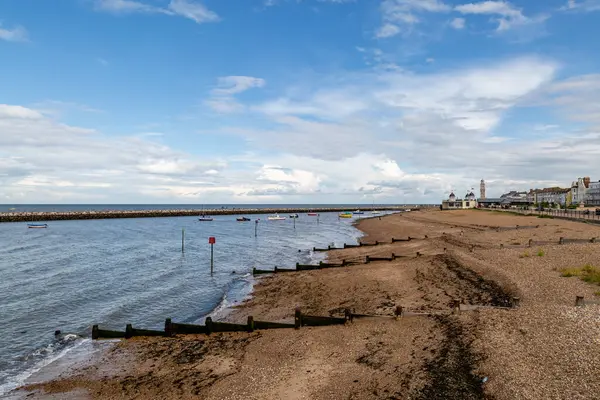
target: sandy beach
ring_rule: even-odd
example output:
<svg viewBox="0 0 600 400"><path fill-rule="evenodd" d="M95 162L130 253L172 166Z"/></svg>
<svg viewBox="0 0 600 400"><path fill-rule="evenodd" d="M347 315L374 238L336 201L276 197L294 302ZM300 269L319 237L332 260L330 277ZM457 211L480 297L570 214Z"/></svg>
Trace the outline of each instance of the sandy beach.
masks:
<svg viewBox="0 0 600 400"><path fill-rule="evenodd" d="M598 287L574 277L562 277L559 270L566 267L600 266L600 243L558 243L560 237L585 240L600 236L600 226L579 222L476 210L456 211L420 211L362 220L357 226L367 235L361 240L371 242L411 237L415 240L328 252L328 261L357 260L369 256L405 255L409 257L338 268L261 276L251 298L234 309L226 319L244 324L248 316L265 321L293 321L295 307L310 315L339 316L348 308L357 313L382 316L357 319L347 325L273 330L248 333L179 336L172 338L138 338L122 341L89 364L47 383L34 385L19 390L28 398L153 399L540 399L600 399L600 311ZM462 312L450 313L454 299L462 302ZM576 308L575 296L583 296L590 304ZM394 319L395 307L402 306L407 315ZM514 296L520 298L520 307L508 308Z"/></svg>

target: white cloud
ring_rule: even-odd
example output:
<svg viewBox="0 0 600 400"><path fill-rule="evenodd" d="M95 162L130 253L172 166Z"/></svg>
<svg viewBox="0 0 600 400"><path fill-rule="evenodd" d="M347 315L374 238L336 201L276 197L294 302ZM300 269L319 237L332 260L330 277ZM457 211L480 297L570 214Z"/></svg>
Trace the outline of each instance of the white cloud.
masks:
<svg viewBox="0 0 600 400"><path fill-rule="evenodd" d="M12 29L4 28L0 22L0 40L3 40L11 42L24 42L28 41L28 34L25 28L19 26Z"/></svg>
<svg viewBox="0 0 600 400"><path fill-rule="evenodd" d="M138 12L149 13L167 13L165 9L136 1L132 0L95 0L95 6L97 10L110 12L117 13L134 13Z"/></svg>
<svg viewBox="0 0 600 400"><path fill-rule="evenodd" d="M210 22L214 22L220 20L219 16L215 13L207 9L204 5L187 0L171 0L168 8L176 14L192 20L198 23Z"/></svg>
<svg viewBox="0 0 600 400"><path fill-rule="evenodd" d="M586 0L580 1L572 0L568 0L567 4L560 9L570 11L576 11L591 12L600 10L600 0Z"/></svg>
<svg viewBox="0 0 600 400"><path fill-rule="evenodd" d="M246 108L235 99L234 95L238 94L253 88L261 88L265 86L266 82L264 79L260 78L245 76L228 76L218 78L217 87L211 91L211 97L203 102L213 110L219 113L230 113L242 111Z"/></svg>
<svg viewBox="0 0 600 400"><path fill-rule="evenodd" d="M40 112L27 108L21 106L17 106L4 104L0 104L0 118L13 119L40 119L44 117Z"/></svg>
<svg viewBox="0 0 600 400"><path fill-rule="evenodd" d="M220 95L229 95L233 94L240 93L249 89L254 88L258 88L263 87L266 83L264 79L246 76L227 76L218 78L218 87L212 90L213 94Z"/></svg>
<svg viewBox="0 0 600 400"><path fill-rule="evenodd" d="M376 37L381 38L386 38L394 36L400 33L400 28L396 25L390 23L386 23L378 29L376 33Z"/></svg>
<svg viewBox="0 0 600 400"><path fill-rule="evenodd" d="M510 3L502 0L496 1L489 0L483 2L463 4L455 7L455 10L463 14L497 15L501 17L495 20L498 24L497 29L498 32L507 31L512 28L521 27L528 25L542 23L550 16L546 15L539 15L532 18L528 17L523 14L522 10L517 8Z"/></svg>
<svg viewBox="0 0 600 400"><path fill-rule="evenodd" d="M412 25L416 24L421 20L414 14L422 12L448 12L452 8L440 0L383 0L381 4L381 9L383 24L377 31L375 36L379 38L385 38L394 36L400 33L403 28L409 29Z"/></svg>
<svg viewBox="0 0 600 400"><path fill-rule="evenodd" d="M95 0L95 6L96 10L109 12L118 14L139 13L151 13L178 16L193 20L197 23L215 22L220 20L218 15L200 3L189 0L171 0L166 8L152 5L133 0Z"/></svg>
<svg viewBox="0 0 600 400"><path fill-rule="evenodd" d="M466 22L464 18L455 18L451 21L450 25L455 29L459 30L464 29L465 25L465 21Z"/></svg>

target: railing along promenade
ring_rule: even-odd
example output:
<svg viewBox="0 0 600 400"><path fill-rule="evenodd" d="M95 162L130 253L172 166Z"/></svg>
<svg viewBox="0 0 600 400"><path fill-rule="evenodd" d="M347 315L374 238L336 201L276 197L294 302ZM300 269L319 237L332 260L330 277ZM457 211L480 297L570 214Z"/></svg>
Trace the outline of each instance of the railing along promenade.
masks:
<svg viewBox="0 0 600 400"><path fill-rule="evenodd" d="M176 209L166 210L162 209L148 210L94 210L27 212L10 212L0 213L0 222L25 222L67 220L103 219L132 218L171 217L207 215L215 216L220 215L278 214L315 213L353 211L357 209L356 205L352 207L307 207L285 208L278 207L268 208L230 208L208 209ZM396 205L392 206L359 207L361 211L395 211L427 207L431 205Z"/></svg>

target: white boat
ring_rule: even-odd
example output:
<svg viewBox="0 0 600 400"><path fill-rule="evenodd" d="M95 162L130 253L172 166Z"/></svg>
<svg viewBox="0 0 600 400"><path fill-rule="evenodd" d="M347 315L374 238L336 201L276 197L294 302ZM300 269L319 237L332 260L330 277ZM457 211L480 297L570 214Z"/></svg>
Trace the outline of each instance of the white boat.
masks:
<svg viewBox="0 0 600 400"><path fill-rule="evenodd" d="M267 217L268 220L286 220L286 218L284 217L282 217L277 214L270 216Z"/></svg>
<svg viewBox="0 0 600 400"><path fill-rule="evenodd" d="M40 224L30 223L32 224L28 224L28 228L35 228L39 229L42 228L46 228L49 226L46 224Z"/></svg>
<svg viewBox="0 0 600 400"><path fill-rule="evenodd" d="M373 214L380 214L380 211L376 210L374 210L370 213Z"/></svg>

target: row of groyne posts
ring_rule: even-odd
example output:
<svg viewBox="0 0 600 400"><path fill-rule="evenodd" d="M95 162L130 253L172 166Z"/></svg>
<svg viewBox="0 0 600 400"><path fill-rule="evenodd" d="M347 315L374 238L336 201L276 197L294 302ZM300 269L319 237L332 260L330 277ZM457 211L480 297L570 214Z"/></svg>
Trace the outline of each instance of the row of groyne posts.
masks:
<svg viewBox="0 0 600 400"><path fill-rule="evenodd" d="M511 297L509 307L497 306L467 305L461 300L452 300L449 310L410 311L401 306L395 306L394 315L368 314L359 314L348 308L344 310L344 317L316 316L302 313L299 308L295 308L294 323L272 322L254 320L254 316L248 316L246 324L213 321L211 317L206 317L204 325L199 325L173 322L171 318L165 319L164 331L134 328L131 324L127 324L125 331L117 331L100 329L98 324L92 326L92 339L103 339L130 338L140 336L155 336L170 337L182 334L208 334L222 332L251 332L255 330L300 328L304 326L311 327L338 325L343 325L359 318L395 318L415 316L429 316L481 309L517 309L520 305L520 297ZM340 267L361 263L343 260L341 264L321 263L317 265L296 265L296 269L283 269L275 267L275 270L270 271L253 269L254 274L262 274L278 272L298 271ZM596 239L568 239L561 237L558 242L534 242L538 244L597 243ZM393 261L394 259L409 256L399 256L392 253L392 257L380 257L366 256L364 264L373 261ZM388 244L390 243L377 241L373 243L360 243L356 245L350 245L344 244L344 248L348 248ZM597 304L597 301L586 301L583 296L576 296L575 305L579 307L589 304ZM490 227L495 230L501 229L505 230L512 229L535 228L540 226L517 227ZM419 240L410 236L406 239L392 239L391 243ZM313 251L326 251L338 249L329 246L325 249L313 248ZM421 240L428 239L429 235L425 235ZM417 252L416 257L422 256L421 252ZM531 239L529 245L533 244Z"/></svg>
<svg viewBox="0 0 600 400"><path fill-rule="evenodd" d="M187 216L210 215L231 215L260 214L309 213L316 212L320 213L352 211L356 210L356 207L324 207L310 208L306 207L286 208L241 208L207 209L135 210L96 210L74 211L42 211L38 212L32 211L20 212L18 211L6 212L0 212L0 222L21 222L65 220L105 219L128 218L171 217ZM408 210L415 211L426 206L403 205L401 206L368 206L360 207L364 211L401 211Z"/></svg>
<svg viewBox="0 0 600 400"><path fill-rule="evenodd" d="M303 327L319 327L337 325L344 325L352 322L356 319L367 318L375 318L398 319L408 317L425 317L441 315L458 314L462 312L484 309L494 309L513 310L520 307L520 297L512 297L509 306L492 306L463 304L462 300L453 300L448 310L411 311L400 306L396 306L393 315L377 314L364 314L356 313L349 309L345 309L343 317L309 315L301 312L300 308L295 308L294 323L259 321L248 315L246 324L213 321L211 317L206 317L204 325L181 323L173 322L171 318L165 319L164 330L154 330L134 328L131 323L126 325L125 331L119 331L100 329L98 324L92 326L92 339L127 339L135 337L150 337L154 336L167 337L190 334L196 335L201 334L209 335L215 333L238 332L252 332L256 330L287 329L299 329ZM581 307L587 304L597 304L584 301L584 296L576 296L575 306Z"/></svg>
<svg viewBox="0 0 600 400"><path fill-rule="evenodd" d="M253 268L253 275L269 274L273 273L294 272L312 270L316 270L328 268L336 268L362 264L367 264L371 262L382 261L392 261L398 258L407 258L412 257L407 255L398 255L393 253L388 257L367 255L363 258L355 258L351 260L344 259L339 263L334 263L320 262L316 265L310 264L304 264L296 263L295 268L284 268L276 267L272 270L268 270ZM392 238L390 242L376 241L373 243L368 243L360 242L355 245L344 243L340 249L329 245L327 248L319 248L313 247L312 252L324 252L334 250L339 250L351 248L368 247L383 245L399 242L405 242L415 240L424 240L429 238L427 234L422 238L414 238L409 236L407 239L400 239ZM414 257L420 257L424 254L420 252L416 252Z"/></svg>

